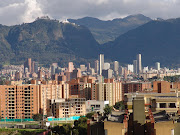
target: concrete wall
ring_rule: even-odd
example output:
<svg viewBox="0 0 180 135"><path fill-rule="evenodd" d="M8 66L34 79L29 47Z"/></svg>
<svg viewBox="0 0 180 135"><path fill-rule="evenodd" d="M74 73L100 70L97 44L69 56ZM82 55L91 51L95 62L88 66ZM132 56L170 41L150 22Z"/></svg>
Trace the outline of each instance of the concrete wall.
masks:
<svg viewBox="0 0 180 135"><path fill-rule="evenodd" d="M104 131L107 132L107 135L124 135L124 127L123 123L115 122L105 121L104 124L104 129L108 131Z"/></svg>
<svg viewBox="0 0 180 135"><path fill-rule="evenodd" d="M174 126L173 121L169 121L165 122L155 123L154 127L156 131L156 135L171 135L171 130L175 128L175 124Z"/></svg>

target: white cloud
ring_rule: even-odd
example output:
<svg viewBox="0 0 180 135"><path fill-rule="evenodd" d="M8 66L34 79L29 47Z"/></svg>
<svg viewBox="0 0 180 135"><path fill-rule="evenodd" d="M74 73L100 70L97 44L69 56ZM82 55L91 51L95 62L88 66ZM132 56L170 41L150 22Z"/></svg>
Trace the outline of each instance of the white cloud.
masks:
<svg viewBox="0 0 180 135"><path fill-rule="evenodd" d="M21 17L24 23L25 22L33 21L38 17L40 17L44 15L41 8L39 2L38 4L36 0L25 0L24 4L26 7L25 11L23 15Z"/></svg>
<svg viewBox="0 0 180 135"><path fill-rule="evenodd" d="M48 15L56 19L73 18L77 18L87 16L97 17L103 19L108 19L119 18L123 16L140 13L150 17L155 18L160 17L165 19L170 18L180 17L180 0L0 0L0 23L3 24L9 25L13 24L17 24L25 22L30 22L34 20L38 17L40 17L44 15Z"/></svg>

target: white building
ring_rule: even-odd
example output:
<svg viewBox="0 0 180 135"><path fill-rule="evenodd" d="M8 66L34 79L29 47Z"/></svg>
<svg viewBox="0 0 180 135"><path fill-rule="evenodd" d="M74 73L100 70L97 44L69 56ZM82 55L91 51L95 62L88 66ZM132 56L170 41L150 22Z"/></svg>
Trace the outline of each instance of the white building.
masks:
<svg viewBox="0 0 180 135"><path fill-rule="evenodd" d="M160 64L161 63L157 62L155 64L155 69L159 71L160 69Z"/></svg>
<svg viewBox="0 0 180 135"><path fill-rule="evenodd" d="M96 112L98 112L103 113L104 111L105 106L108 105L109 105L109 101L103 101L91 100L87 100L85 104L86 104L86 113L93 112L91 111Z"/></svg>

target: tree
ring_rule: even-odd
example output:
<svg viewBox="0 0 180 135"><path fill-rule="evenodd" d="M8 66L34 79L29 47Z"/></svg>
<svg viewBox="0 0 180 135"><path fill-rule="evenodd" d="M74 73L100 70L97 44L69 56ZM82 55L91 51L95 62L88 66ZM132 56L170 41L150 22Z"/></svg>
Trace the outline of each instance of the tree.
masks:
<svg viewBox="0 0 180 135"><path fill-rule="evenodd" d="M91 113L87 113L86 116L87 118L91 119L94 114L94 112L89 112Z"/></svg>
<svg viewBox="0 0 180 135"><path fill-rule="evenodd" d="M41 114L35 114L31 117L36 121L40 121L43 120L43 115Z"/></svg>
<svg viewBox="0 0 180 135"><path fill-rule="evenodd" d="M112 106L106 105L104 109L104 113L105 115L109 115L112 111Z"/></svg>
<svg viewBox="0 0 180 135"><path fill-rule="evenodd" d="M87 133L87 119L89 118L85 117L80 117L79 120L75 120L74 123L74 128L72 128L78 130L78 135L86 135ZM77 134L77 131L76 132Z"/></svg>
<svg viewBox="0 0 180 135"><path fill-rule="evenodd" d="M52 129L52 131L59 135L70 135L71 134L71 130L72 130L71 124L63 124L63 126L57 126Z"/></svg>
<svg viewBox="0 0 180 135"><path fill-rule="evenodd" d="M73 135L79 135L79 133L78 129L74 129L76 128L72 129L72 131Z"/></svg>
<svg viewBox="0 0 180 135"><path fill-rule="evenodd" d="M123 101L119 101L121 102L116 102L114 106L114 108L120 110L124 110L125 109L125 105L124 105Z"/></svg>

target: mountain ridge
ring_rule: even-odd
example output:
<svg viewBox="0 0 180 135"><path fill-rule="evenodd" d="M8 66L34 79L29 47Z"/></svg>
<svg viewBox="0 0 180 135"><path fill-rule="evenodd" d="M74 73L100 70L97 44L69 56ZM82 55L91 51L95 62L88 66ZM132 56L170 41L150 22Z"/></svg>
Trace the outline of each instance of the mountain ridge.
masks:
<svg viewBox="0 0 180 135"><path fill-rule="evenodd" d="M125 62L132 63L132 60L135 59L136 54L140 53L142 54L142 58L144 62L144 66L147 65L152 65L156 62L161 62L163 66L171 65L174 66L180 65L180 55L179 57L180 51L179 52L180 46L179 47L180 40L180 18L175 18L177 19L159 20L154 20L147 23L132 30L131 30L115 39L114 41L104 44L104 53L112 59L116 59L122 62Z"/></svg>
<svg viewBox="0 0 180 135"><path fill-rule="evenodd" d="M19 25L11 26L6 26L0 25L0 49L1 55L0 59L3 63L20 64L24 62L26 58L30 57L35 60L43 64L47 65L53 62L59 62L59 64L63 65L69 61L73 61L79 64L88 61L87 59L95 58L98 54L98 48L99 44L95 41L90 31L86 27L82 26L75 25L70 23L63 23L56 20L43 19L39 19L31 23L27 23ZM84 50L86 49L88 50L85 53Z"/></svg>
<svg viewBox="0 0 180 135"><path fill-rule="evenodd" d="M137 28L137 27L146 23L152 20L152 19L141 14L137 14L135 15L131 15L124 18L116 18L112 20L108 20L106 21L91 17L86 17L78 19L68 19L68 21L76 24L86 26L91 32L96 40L97 41L101 44L106 43L104 42L112 41L119 36L123 34L132 29Z"/></svg>

